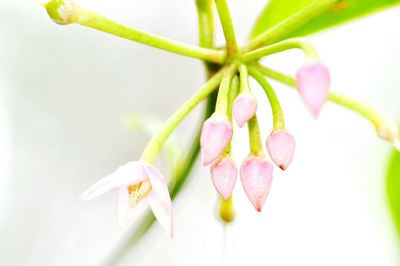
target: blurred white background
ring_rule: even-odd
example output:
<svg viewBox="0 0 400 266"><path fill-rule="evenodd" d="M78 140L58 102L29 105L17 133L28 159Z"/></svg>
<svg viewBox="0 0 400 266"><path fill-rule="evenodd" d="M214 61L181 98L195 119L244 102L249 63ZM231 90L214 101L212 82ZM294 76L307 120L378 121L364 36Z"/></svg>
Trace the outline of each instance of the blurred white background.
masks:
<svg viewBox="0 0 400 266"><path fill-rule="evenodd" d="M116 230L115 194L110 193L90 202L82 203L76 199L91 183L109 173L120 164L139 157L148 137L125 129L121 122L123 116L130 111L154 114L164 119L200 87L204 80L203 65L198 61L160 51L75 25L61 26L52 23L43 9L32 1L0 0L0 265L101 265L124 236ZM233 246L233 265L305 265L309 266L332 265L394 266L399 264L395 235L387 211L384 186L384 173L390 147L375 136L372 126L358 116L331 104L327 105L317 123L310 117L295 93L280 84L274 83L285 111L288 127L297 138L297 151L295 160L285 174L276 169L273 189L261 214L256 213L245 196L239 181L235 190L237 219L229 231ZM330 67L333 80L333 89L367 101L393 117L400 119L400 50L400 9L396 8L311 37L324 61ZM174 204L176 236L170 241L158 225L126 259L120 265L221 265L223 250L223 228L216 218L216 195L206 167L196 167L189 184ZM180 0L114 0L80 0L82 4L119 21L150 32L192 44L197 42L196 15L194 1ZM251 25L265 1L230 1L237 34L242 42L246 39ZM300 52L290 52L265 60L265 64L292 74L303 59ZM269 134L271 124L270 111L265 98L254 83L260 102L259 112L264 138ZM234 155L239 164L248 152L246 130L236 130ZM199 109L178 128L178 136L186 137L195 128ZM218 37L222 42L221 30Z"/></svg>

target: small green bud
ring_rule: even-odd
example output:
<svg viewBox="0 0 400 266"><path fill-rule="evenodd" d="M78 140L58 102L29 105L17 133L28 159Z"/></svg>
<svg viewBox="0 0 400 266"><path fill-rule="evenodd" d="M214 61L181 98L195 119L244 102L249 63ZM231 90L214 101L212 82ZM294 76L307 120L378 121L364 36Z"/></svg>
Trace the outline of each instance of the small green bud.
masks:
<svg viewBox="0 0 400 266"><path fill-rule="evenodd" d="M379 137L391 143L399 150L400 150L400 132L399 125L394 121L390 119L381 119L381 120L380 124L376 126L376 130Z"/></svg>
<svg viewBox="0 0 400 266"><path fill-rule="evenodd" d="M233 204L232 195L231 195L228 200L224 200L223 198L220 199L220 203L219 214L220 219L226 223L230 223L234 221L235 217L235 212Z"/></svg>
<svg viewBox="0 0 400 266"><path fill-rule="evenodd" d="M77 19L79 8L78 4L73 0L52 0L47 2L43 3L43 5L46 9L50 17L55 23L63 25L71 24L77 22Z"/></svg>

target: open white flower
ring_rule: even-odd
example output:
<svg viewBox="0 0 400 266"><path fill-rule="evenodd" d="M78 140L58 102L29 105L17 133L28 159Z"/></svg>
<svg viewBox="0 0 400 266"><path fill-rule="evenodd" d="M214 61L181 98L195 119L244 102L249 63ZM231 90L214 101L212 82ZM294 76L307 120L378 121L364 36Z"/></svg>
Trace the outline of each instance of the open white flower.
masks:
<svg viewBox="0 0 400 266"><path fill-rule="evenodd" d="M118 189L117 213L119 225L132 222L138 215L128 216L129 209L135 207L142 209L149 204L155 216L160 224L168 233L172 238L172 203L167 186L162 175L153 165L139 161L131 161L119 167L111 174L99 180L89 187L79 198L81 200L89 200L109 191L114 189ZM141 211L137 210L136 214Z"/></svg>

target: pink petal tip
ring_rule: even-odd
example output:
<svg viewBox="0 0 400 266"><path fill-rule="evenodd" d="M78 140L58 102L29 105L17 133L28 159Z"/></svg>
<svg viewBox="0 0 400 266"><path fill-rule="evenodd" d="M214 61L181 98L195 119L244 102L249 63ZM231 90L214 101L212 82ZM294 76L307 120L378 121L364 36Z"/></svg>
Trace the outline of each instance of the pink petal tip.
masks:
<svg viewBox="0 0 400 266"><path fill-rule="evenodd" d="M206 165L210 164L218 158L224 150L230 141L232 136L232 128L230 123L227 119L222 117L212 116L206 121L203 125L200 141L202 158L203 164Z"/></svg>
<svg viewBox="0 0 400 266"><path fill-rule="evenodd" d="M263 206L271 188L272 182L273 171L273 167L271 163L267 161L265 157L261 156L256 156L250 155L242 164L240 170L241 181L246 194L252 204L258 212L261 212Z"/></svg>
<svg viewBox="0 0 400 266"><path fill-rule="evenodd" d="M235 163L233 159L229 157L223 157L213 165L210 170L211 175L214 186L219 194L227 201L230 197L237 179L237 168Z"/></svg>
<svg viewBox="0 0 400 266"><path fill-rule="evenodd" d="M287 169L293 159L295 150L295 139L287 130L283 129L281 130L277 130L273 131L267 139L266 146L269 154L272 160L277 166L283 170Z"/></svg>
<svg viewBox="0 0 400 266"><path fill-rule="evenodd" d="M238 97L235 100L233 104L233 114L237 123L239 127L243 127L244 124L256 114L257 106L257 101L253 94L251 93L240 93Z"/></svg>

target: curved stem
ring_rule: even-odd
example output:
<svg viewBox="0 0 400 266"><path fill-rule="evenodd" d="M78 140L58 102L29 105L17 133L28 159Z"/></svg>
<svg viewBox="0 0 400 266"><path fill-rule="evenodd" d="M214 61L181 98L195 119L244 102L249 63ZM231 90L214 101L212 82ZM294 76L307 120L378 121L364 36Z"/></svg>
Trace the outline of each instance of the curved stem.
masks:
<svg viewBox="0 0 400 266"><path fill-rule="evenodd" d="M218 94L215 113L217 113L223 115L227 115L228 113L228 94L231 84L232 79L235 74L236 69L236 65L232 64L225 68L224 75L221 82Z"/></svg>
<svg viewBox="0 0 400 266"><path fill-rule="evenodd" d="M261 138L261 135L257 118L256 114L255 116L248 121L249 140L250 144L250 148L251 154L255 155L256 156L263 155L263 146Z"/></svg>
<svg viewBox="0 0 400 266"><path fill-rule="evenodd" d="M240 92L250 92L250 89L248 77L248 73L246 65L242 64L239 66L240 80Z"/></svg>
<svg viewBox="0 0 400 266"><path fill-rule="evenodd" d="M214 0L196 0L197 12L198 16L199 34L199 43L201 47L210 48L214 47L214 37L215 33L214 12L213 6Z"/></svg>
<svg viewBox="0 0 400 266"><path fill-rule="evenodd" d="M303 50L307 59L315 60L319 57L313 45L310 44L306 38L292 38L274 44L251 51L241 56L241 61L244 63L249 63L254 61L258 61L261 58L265 56L296 48Z"/></svg>
<svg viewBox="0 0 400 266"><path fill-rule="evenodd" d="M382 126L383 121L385 121L381 114L380 114L371 106L367 104L351 98L350 97L331 92L329 91L328 100L341 106L357 113L365 118L369 121L378 129ZM266 76L288 85L296 90L296 83L295 79L287 75L271 69L265 67L258 64L254 66L260 73Z"/></svg>
<svg viewBox="0 0 400 266"><path fill-rule="evenodd" d="M183 105L166 121L162 127L157 135L153 137L147 145L140 159L154 164L161 149L172 132L183 119L203 100L217 87L220 82L225 71L222 69L210 79L207 82L204 86Z"/></svg>
<svg viewBox="0 0 400 266"><path fill-rule="evenodd" d="M186 44L171 40L138 30L131 28L107 18L94 12L81 7L77 7L76 16L73 22L114 35L119 37L137 42L174 53L220 64L224 63L225 55L223 51L217 51L212 49L208 49Z"/></svg>
<svg viewBox="0 0 400 266"><path fill-rule="evenodd" d="M234 100L236 97L239 91L239 81L237 76L235 75L232 80L229 91L228 96L228 108L227 113L228 119L232 124L232 107ZM225 151L221 154L226 155L230 155L231 153L231 140L225 149Z"/></svg>
<svg viewBox="0 0 400 266"><path fill-rule="evenodd" d="M273 126L274 130L282 129L285 128L284 115L278 98L274 90L270 84L264 77L262 73L255 68L250 66L248 69L250 74L261 86L264 90L269 100L272 111L273 117Z"/></svg>
<svg viewBox="0 0 400 266"><path fill-rule="evenodd" d="M274 43L289 35L293 31L302 26L321 14L327 11L337 4L341 0L316 0L296 13L277 24L254 39L249 41L242 49L244 52L256 49L260 47L265 45Z"/></svg>
<svg viewBox="0 0 400 266"><path fill-rule="evenodd" d="M228 56L237 54L239 50L237 42L233 25L228 5L226 1L227 0L215 0L216 5L222 26L226 42Z"/></svg>

